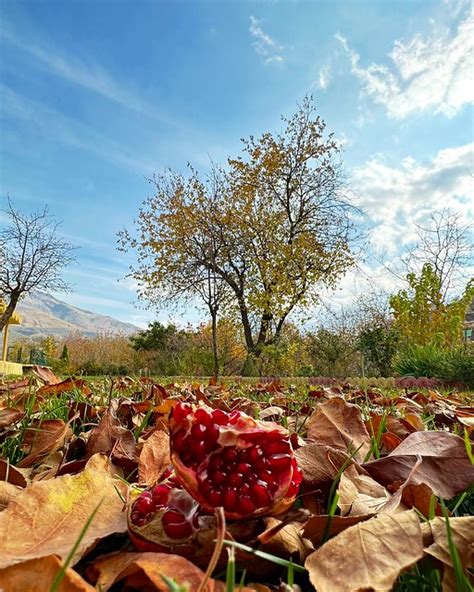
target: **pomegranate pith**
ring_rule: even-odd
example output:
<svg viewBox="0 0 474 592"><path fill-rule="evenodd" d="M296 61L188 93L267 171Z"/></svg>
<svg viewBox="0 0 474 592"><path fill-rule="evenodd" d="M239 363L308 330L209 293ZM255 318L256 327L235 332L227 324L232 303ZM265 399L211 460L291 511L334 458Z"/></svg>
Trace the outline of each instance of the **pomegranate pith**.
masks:
<svg viewBox="0 0 474 592"><path fill-rule="evenodd" d="M260 515L280 513L292 505L297 494L301 480L301 474L297 466L288 432L282 426L269 422L257 421L243 413L236 411L229 413L204 406L197 407L184 403L178 403L174 408L170 417L171 457L178 478L184 487L203 508L211 512L215 507L223 506L227 518L237 519Z"/></svg>

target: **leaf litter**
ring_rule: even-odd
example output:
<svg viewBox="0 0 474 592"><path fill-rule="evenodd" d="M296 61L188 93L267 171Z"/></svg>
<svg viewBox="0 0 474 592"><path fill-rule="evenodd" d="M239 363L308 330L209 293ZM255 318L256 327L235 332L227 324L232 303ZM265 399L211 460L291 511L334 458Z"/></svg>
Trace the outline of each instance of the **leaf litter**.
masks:
<svg viewBox="0 0 474 592"><path fill-rule="evenodd" d="M276 380L252 384L159 384L150 379L117 378L110 384L74 379L61 380L48 370L35 367L33 377L0 385L0 588L10 591L41 590L133 590L244 591L313 590L320 592L397 589L403 579L422 572L427 564L438 573L443 591L455 590L472 575L474 543L473 490L474 466L469 455L474 413L468 394L430 391L363 391L346 384L329 388L293 387ZM172 473L168 427L169 414L178 402L199 404L228 413L235 410L288 427L302 481L295 503L282 514L217 525L214 515L201 516L193 544L200 546L191 553L184 545L153 551L138 551L127 531L127 515L138 494L167 481ZM229 555L221 540L233 541L238 580L229 581ZM443 511L445 499L450 510Z"/></svg>

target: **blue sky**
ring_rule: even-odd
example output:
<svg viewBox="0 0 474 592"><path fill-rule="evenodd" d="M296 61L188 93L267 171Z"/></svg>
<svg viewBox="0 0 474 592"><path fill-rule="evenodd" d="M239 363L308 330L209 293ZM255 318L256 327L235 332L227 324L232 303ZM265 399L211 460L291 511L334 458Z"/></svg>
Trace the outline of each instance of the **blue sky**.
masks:
<svg viewBox="0 0 474 592"><path fill-rule="evenodd" d="M65 274L75 291L63 298L72 304L144 326L154 314L134 307L135 291L131 280L120 281L132 259L116 250L116 231L130 226L141 202L152 191L146 179L167 167L184 170L187 162L205 171L211 159L220 163L240 151L240 138L280 129L280 114L291 115L306 93L313 93L319 112L344 147L344 161L351 191L366 211L372 228L371 258L358 270L347 275L331 299L340 304L362 289L368 275L384 286L393 287L393 278L384 273L382 261L394 259L414 238L414 221L421 222L432 211L447 205L468 220L473 220L473 54L474 24L469 2L458 0L414 0L262 1L175 1L77 0L68 2L2 0L0 30L0 196L3 201L8 193L18 208L28 212L48 204L55 216L63 221L62 232L79 247L77 262ZM164 321L176 312L162 310L157 317ZM200 315L188 312L184 319L197 319Z"/></svg>

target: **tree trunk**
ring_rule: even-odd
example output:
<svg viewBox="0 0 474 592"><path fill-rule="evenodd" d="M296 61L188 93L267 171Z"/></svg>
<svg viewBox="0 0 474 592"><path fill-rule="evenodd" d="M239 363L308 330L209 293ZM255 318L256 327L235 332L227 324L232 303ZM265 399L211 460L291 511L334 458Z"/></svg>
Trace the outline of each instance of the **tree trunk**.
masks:
<svg viewBox="0 0 474 592"><path fill-rule="evenodd" d="M219 373L219 361L218 352L217 329L217 315L216 311L211 312L212 318L212 338L213 360L213 378L217 381Z"/></svg>

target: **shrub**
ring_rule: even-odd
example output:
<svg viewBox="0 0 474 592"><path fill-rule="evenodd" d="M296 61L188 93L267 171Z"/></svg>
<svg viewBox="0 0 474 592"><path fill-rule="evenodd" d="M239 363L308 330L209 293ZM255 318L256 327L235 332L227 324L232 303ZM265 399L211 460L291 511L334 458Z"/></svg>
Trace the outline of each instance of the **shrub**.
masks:
<svg viewBox="0 0 474 592"><path fill-rule="evenodd" d="M431 377L440 379L451 382L462 382L470 387L474 387L474 351L472 345L467 344L456 348L448 349L443 349L433 343L425 345L412 345L403 350L399 355L395 365L395 369L399 374L417 377Z"/></svg>

